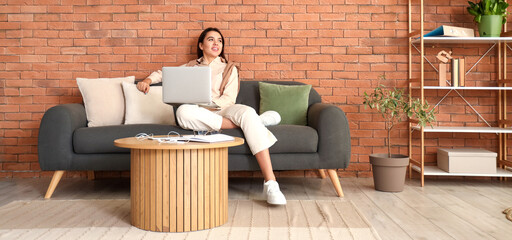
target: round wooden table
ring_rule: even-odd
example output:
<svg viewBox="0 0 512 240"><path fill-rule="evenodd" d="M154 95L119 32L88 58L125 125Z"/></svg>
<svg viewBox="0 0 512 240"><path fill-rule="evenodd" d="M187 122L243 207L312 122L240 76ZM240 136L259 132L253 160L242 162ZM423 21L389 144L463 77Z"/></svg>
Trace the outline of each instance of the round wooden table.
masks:
<svg viewBox="0 0 512 240"><path fill-rule="evenodd" d="M192 142L180 144L159 143L153 140L140 140L133 137L114 140L115 146L131 149L131 222L133 226L146 230L162 232L181 232L201 230L216 227L224 224L228 217L228 147L242 145L245 141L241 138L237 138L233 141L213 143L202 143Z"/></svg>

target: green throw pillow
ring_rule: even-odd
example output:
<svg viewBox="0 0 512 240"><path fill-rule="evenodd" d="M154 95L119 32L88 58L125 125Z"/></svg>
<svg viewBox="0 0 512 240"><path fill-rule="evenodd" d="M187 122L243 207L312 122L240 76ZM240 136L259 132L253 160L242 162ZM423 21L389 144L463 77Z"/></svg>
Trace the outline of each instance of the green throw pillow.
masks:
<svg viewBox="0 0 512 240"><path fill-rule="evenodd" d="M266 111L271 110L278 112L281 116L281 120L280 124L303 125L307 125L307 114L309 98L309 94L311 89L311 85L286 85L272 84L263 82L259 82L260 98L260 115Z"/></svg>

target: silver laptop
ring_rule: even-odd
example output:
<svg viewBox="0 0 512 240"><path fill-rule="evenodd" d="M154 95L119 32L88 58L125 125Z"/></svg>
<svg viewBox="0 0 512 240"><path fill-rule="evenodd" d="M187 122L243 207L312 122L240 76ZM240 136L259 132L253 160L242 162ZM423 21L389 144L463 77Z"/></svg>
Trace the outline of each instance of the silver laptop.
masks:
<svg viewBox="0 0 512 240"><path fill-rule="evenodd" d="M197 104L203 106L216 108L218 106L211 101L211 69L208 67L162 67L162 74L163 102L174 105L185 104Z"/></svg>

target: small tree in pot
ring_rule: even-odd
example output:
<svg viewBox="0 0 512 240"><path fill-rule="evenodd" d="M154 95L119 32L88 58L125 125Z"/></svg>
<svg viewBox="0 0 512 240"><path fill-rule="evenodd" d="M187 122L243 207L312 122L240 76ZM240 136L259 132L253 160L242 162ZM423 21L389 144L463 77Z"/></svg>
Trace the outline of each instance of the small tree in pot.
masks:
<svg viewBox="0 0 512 240"><path fill-rule="evenodd" d="M385 121L385 126L387 133L386 143L388 151L387 154L374 154L370 155L370 161L372 165L374 180L374 185L377 190L395 192L402 191L405 178L406 168L409 164L409 160L408 156L396 154L391 154L391 132L396 125L407 117L417 119L420 125L424 126L435 121L435 116L429 105L426 101L423 105L419 99L412 99L404 93L403 89L383 90L384 85L380 85L374 89L373 93L369 94L365 92L363 104L380 112ZM383 81L386 77L382 75L380 77Z"/></svg>

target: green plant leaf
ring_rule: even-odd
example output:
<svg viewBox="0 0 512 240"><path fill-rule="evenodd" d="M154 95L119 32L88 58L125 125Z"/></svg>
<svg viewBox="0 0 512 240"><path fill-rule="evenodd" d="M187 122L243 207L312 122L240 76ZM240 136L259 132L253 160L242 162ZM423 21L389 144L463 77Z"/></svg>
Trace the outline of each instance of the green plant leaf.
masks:
<svg viewBox="0 0 512 240"><path fill-rule="evenodd" d="M494 3L491 8L491 14L496 15L498 15L498 4Z"/></svg>
<svg viewBox="0 0 512 240"><path fill-rule="evenodd" d="M483 0L485 5L484 6L484 14L487 15L491 15L490 12L489 8L490 9L491 2L486 0Z"/></svg>
<svg viewBox="0 0 512 240"><path fill-rule="evenodd" d="M480 23L481 21L481 15L479 15L475 17L474 20L476 23Z"/></svg>
<svg viewBox="0 0 512 240"><path fill-rule="evenodd" d="M467 9L470 14L474 16L478 16L479 14L480 13L476 12L477 11L469 7Z"/></svg>

